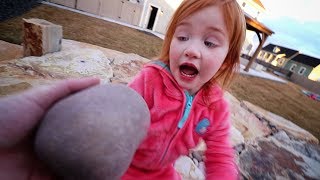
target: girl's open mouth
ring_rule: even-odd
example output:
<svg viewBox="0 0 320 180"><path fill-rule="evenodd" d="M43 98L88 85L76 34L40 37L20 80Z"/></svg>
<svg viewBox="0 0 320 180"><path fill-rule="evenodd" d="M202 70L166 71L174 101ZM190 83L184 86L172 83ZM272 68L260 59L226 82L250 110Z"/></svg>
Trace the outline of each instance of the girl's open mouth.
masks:
<svg viewBox="0 0 320 180"><path fill-rule="evenodd" d="M191 78L196 76L199 72L198 69L192 64L186 63L181 65L180 64L179 70L180 68L180 73L184 76Z"/></svg>

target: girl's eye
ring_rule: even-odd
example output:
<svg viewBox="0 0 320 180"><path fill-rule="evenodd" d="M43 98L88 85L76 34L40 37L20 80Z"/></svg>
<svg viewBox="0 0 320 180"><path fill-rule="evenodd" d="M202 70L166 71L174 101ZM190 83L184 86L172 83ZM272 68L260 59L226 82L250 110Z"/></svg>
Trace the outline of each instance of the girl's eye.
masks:
<svg viewBox="0 0 320 180"><path fill-rule="evenodd" d="M182 36L181 36L177 38L179 39L177 40L182 41L186 41L190 38Z"/></svg>
<svg viewBox="0 0 320 180"><path fill-rule="evenodd" d="M216 45L216 44L209 41L205 41L204 43L207 47L211 48L209 47L215 47Z"/></svg>

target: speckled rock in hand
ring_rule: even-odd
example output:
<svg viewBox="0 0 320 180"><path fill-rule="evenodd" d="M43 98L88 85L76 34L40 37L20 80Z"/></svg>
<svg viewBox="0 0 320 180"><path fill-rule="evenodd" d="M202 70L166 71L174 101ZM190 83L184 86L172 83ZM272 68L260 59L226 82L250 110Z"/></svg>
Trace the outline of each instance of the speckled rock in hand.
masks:
<svg viewBox="0 0 320 180"><path fill-rule="evenodd" d="M36 135L35 145L35 149L40 159L44 161L57 175L63 179L93 179L97 180L102 179L119 179L129 166L136 149L146 134L150 121L149 110L142 97L133 90L123 85L101 85L79 92L60 101L53 106L46 115Z"/></svg>

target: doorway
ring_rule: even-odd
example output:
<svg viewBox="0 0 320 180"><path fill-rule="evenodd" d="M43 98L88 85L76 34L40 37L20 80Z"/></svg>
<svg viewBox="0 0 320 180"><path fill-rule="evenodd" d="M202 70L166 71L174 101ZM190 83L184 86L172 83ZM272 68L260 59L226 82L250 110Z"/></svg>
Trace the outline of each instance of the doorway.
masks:
<svg viewBox="0 0 320 180"><path fill-rule="evenodd" d="M147 27L147 29L153 30L154 25L156 17L158 10L158 8L153 6L151 6L151 10L149 20Z"/></svg>

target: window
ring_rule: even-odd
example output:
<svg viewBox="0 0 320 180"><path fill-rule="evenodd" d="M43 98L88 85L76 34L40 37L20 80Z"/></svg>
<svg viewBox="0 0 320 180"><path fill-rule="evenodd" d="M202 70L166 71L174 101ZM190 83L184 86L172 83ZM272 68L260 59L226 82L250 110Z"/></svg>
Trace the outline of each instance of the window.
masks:
<svg viewBox="0 0 320 180"><path fill-rule="evenodd" d="M269 58L271 54L267 53L266 54L265 58L268 59Z"/></svg>
<svg viewBox="0 0 320 180"><path fill-rule="evenodd" d="M247 51L251 51L251 50L253 46L252 44L249 44L246 49Z"/></svg>
<svg viewBox="0 0 320 180"><path fill-rule="evenodd" d="M263 59L265 52L261 51L259 54L259 58L262 59Z"/></svg>
<svg viewBox="0 0 320 180"><path fill-rule="evenodd" d="M273 52L276 53L280 52L280 48L276 46L273 48Z"/></svg>
<svg viewBox="0 0 320 180"><path fill-rule="evenodd" d="M292 64L290 68L290 71L293 72L297 65L296 64Z"/></svg>
<svg viewBox="0 0 320 180"><path fill-rule="evenodd" d="M268 62L272 62L273 61L275 57L271 54L270 53L268 60Z"/></svg>
<svg viewBox="0 0 320 180"><path fill-rule="evenodd" d="M301 75L304 74L304 73L306 69L305 67L300 67L299 72L297 72Z"/></svg>
<svg viewBox="0 0 320 180"><path fill-rule="evenodd" d="M280 58L279 60L278 58L278 63L280 66L284 64L285 60L284 58Z"/></svg>

